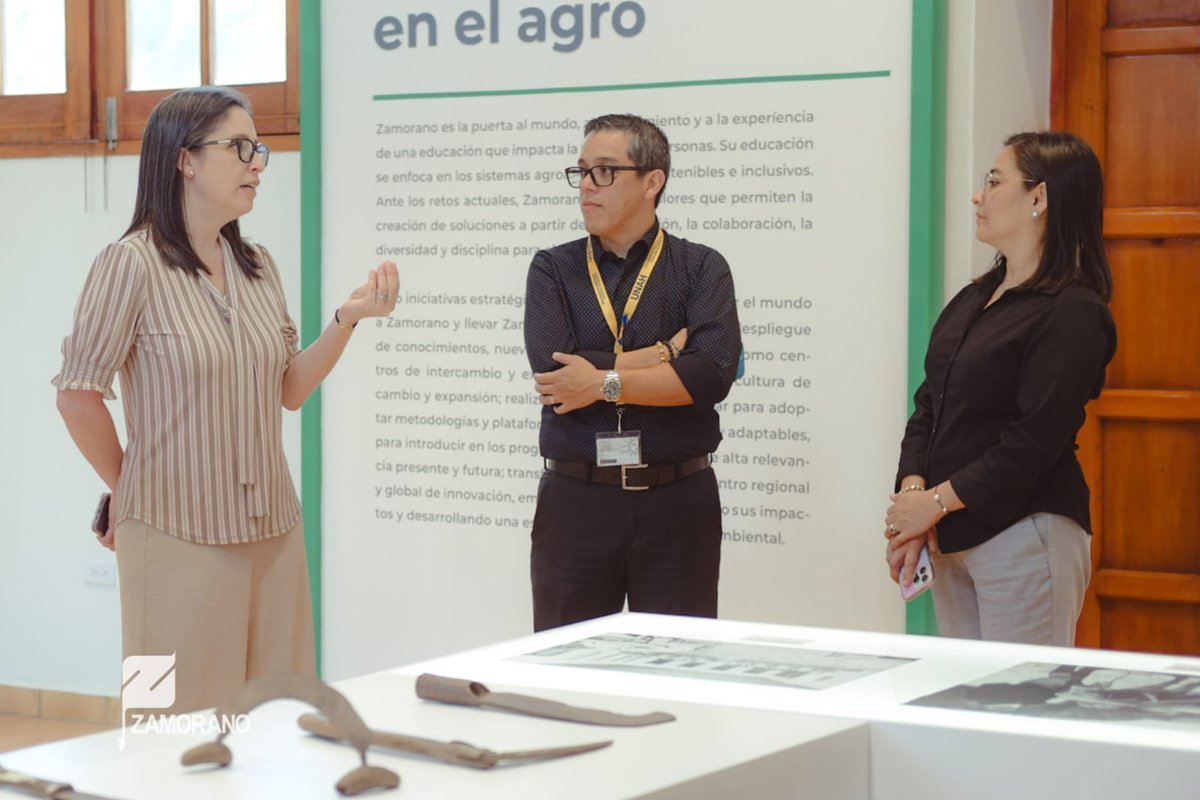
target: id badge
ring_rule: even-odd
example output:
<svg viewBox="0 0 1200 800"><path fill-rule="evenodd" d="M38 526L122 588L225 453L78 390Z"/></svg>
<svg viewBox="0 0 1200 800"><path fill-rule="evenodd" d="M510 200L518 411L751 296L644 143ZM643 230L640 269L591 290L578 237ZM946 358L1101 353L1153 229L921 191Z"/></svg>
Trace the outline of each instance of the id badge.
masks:
<svg viewBox="0 0 1200 800"><path fill-rule="evenodd" d="M597 466L641 465L640 430L620 432L600 432L596 434Z"/></svg>

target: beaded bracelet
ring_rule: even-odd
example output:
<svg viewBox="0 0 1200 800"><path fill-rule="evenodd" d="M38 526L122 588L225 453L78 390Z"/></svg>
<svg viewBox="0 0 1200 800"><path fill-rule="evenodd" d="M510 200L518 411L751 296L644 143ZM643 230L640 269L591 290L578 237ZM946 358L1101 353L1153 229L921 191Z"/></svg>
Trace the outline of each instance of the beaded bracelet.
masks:
<svg viewBox="0 0 1200 800"><path fill-rule="evenodd" d="M949 510L943 502L940 496L940 487L935 487L933 494L933 498L943 514L948 514Z"/></svg>

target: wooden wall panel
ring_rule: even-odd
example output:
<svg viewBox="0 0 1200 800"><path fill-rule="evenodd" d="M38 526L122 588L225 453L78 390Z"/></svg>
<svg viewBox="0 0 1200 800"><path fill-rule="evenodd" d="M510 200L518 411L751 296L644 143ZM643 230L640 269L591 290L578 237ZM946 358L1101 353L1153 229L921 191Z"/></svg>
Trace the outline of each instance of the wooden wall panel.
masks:
<svg viewBox="0 0 1200 800"><path fill-rule="evenodd" d="M1106 204L1112 206L1200 206L1200 170L1179 168L1186 164L1200 164L1200 106L1200 53L1110 57L1107 66L1107 145Z"/></svg>
<svg viewBox="0 0 1200 800"><path fill-rule="evenodd" d="M1200 390L1200 313L1196 308L1200 300L1200 238L1108 241L1107 248L1116 288L1111 306L1114 317L1118 322L1118 351L1107 373L1107 388L1179 389Z"/></svg>
<svg viewBox="0 0 1200 800"><path fill-rule="evenodd" d="M1108 6L1108 25L1113 26L1123 26L1170 23L1180 23L1200 21L1200 4L1195 0L1111 0Z"/></svg>
<svg viewBox="0 0 1200 800"><path fill-rule="evenodd" d="M1101 645L1106 648L1192 655L1200 652L1200 607L1166 603L1152 603L1133 600L1103 600L1101 604Z"/></svg>
<svg viewBox="0 0 1200 800"><path fill-rule="evenodd" d="M1102 426L1102 493L1100 506L1104 521L1097 565L1102 569L1161 572L1200 572L1200 535L1195 535L1200 516L1200 423L1126 420L1106 420ZM1183 487L1194 487L1195 491L1179 491Z"/></svg>
<svg viewBox="0 0 1200 800"><path fill-rule="evenodd" d="M1088 420L1079 438L1079 458L1092 491L1093 577L1078 628L1079 645L1200 655L1200 315L1195 308L1200 300L1200 64L1200 0L1055 0L1051 108L1053 125L1080 135L1096 149L1106 176L1105 236L1114 278L1113 314L1118 328L1118 354L1109 369L1106 390L1088 408Z"/></svg>

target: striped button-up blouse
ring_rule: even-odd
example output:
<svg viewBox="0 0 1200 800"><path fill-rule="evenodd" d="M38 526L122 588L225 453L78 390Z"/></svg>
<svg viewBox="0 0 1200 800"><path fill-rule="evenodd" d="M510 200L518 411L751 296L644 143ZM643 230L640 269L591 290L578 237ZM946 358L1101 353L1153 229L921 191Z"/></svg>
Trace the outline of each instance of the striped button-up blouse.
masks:
<svg viewBox="0 0 1200 800"><path fill-rule="evenodd" d="M282 376L298 350L296 328L287 311L278 270L265 248L259 247L263 268L260 279L249 279L238 266L227 242L222 238L227 294L223 296L208 279L169 266L144 230L106 247L94 261L77 307L73 330L63 343L64 366L52 382L62 390L94 390L113 400L113 376L120 373L128 438L116 494L115 524L132 518L186 541L205 544L236 544L266 539L287 532L299 521L301 510L282 449Z"/></svg>

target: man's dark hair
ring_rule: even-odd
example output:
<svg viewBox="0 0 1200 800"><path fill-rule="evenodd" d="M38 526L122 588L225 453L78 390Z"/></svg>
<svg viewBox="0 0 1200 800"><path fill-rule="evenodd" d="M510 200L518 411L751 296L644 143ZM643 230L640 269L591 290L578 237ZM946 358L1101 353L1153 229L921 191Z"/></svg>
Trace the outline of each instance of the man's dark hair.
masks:
<svg viewBox="0 0 1200 800"><path fill-rule="evenodd" d="M584 133L585 138L595 132L612 130L626 133L628 143L628 154L634 165L647 172L655 169L662 170L664 174L664 182L655 198L655 204L657 208L670 174L670 151L668 139L662 130L652 122L639 116L627 114L608 114L590 120L585 124Z"/></svg>
<svg viewBox="0 0 1200 800"><path fill-rule="evenodd" d="M1112 297L1112 277L1103 241L1103 198L1104 184L1098 158L1088 144L1074 135L1063 132L1029 132L1012 135L1004 143L1012 148L1018 169L1023 177L1046 185L1046 230L1039 264L1035 273L1021 288L1054 291L1076 282L1091 288L1107 301ZM998 253L992 269L981 280L1006 267L1006 259Z"/></svg>
<svg viewBox="0 0 1200 800"><path fill-rule="evenodd" d="M215 86L202 86L178 91L163 99L153 110L147 122L142 140L136 201L131 224L125 235L145 229L169 266L179 268L194 275L209 271L191 246L183 210L183 177L177 166L181 150L197 148L219 124L231 108L240 107L249 114L252 110L248 99L236 90ZM229 243L240 268L248 277L257 278L262 268L256 250L241 238L238 220L233 220L222 227L221 234Z"/></svg>

